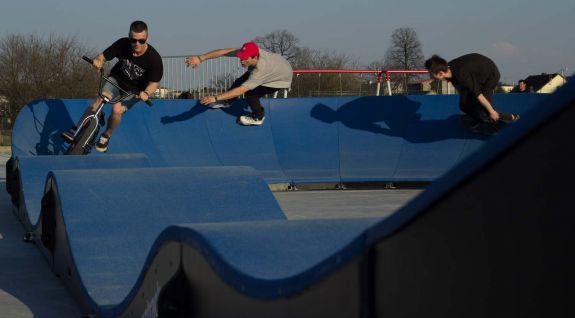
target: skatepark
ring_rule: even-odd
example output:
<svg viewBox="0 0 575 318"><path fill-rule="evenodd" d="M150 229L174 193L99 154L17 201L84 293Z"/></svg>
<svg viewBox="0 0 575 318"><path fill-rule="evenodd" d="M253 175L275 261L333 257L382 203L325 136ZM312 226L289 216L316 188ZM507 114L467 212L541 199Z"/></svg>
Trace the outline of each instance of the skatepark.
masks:
<svg viewBox="0 0 575 318"><path fill-rule="evenodd" d="M500 111L519 113L522 119L490 137L471 133L460 125L456 96L395 96L265 99L266 122L260 127L241 127L234 119L248 110L241 102L226 110L210 110L192 100L157 100L152 108L140 103L126 115L106 154L92 153L86 156L64 156L66 145L58 134L76 122L90 100L36 100L23 107L15 123L4 180L8 192L2 206L3 219L11 212L14 222L6 221L1 232L26 235L30 242L11 240L14 250L25 249L42 282L26 284L33 291L48 285L55 300L38 305L34 292L12 288L1 299L33 312L50 312L50 303L62 303L72 316L78 313L104 317L160 317L183 316L216 317L419 317L423 315L454 317L519 316L572 316L568 301L573 292L573 226L570 184L575 175L571 162L575 151L572 145L575 93L571 82L554 94L502 94L494 97Z"/></svg>

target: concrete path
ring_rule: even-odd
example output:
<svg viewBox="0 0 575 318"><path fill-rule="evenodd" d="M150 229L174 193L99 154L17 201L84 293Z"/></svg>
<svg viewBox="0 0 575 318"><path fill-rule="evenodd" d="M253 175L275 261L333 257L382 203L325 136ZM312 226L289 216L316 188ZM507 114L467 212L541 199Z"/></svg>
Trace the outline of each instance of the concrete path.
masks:
<svg viewBox="0 0 575 318"><path fill-rule="evenodd" d="M23 241L24 230L20 223L12 212L12 206L9 195L6 191L5 177L5 163L11 155L4 149L0 149L0 199L0 318L24 318L28 317L43 318L57 317L62 318L73 317L77 318L81 316L82 312L68 291L58 278L51 271L49 265L34 245Z"/></svg>

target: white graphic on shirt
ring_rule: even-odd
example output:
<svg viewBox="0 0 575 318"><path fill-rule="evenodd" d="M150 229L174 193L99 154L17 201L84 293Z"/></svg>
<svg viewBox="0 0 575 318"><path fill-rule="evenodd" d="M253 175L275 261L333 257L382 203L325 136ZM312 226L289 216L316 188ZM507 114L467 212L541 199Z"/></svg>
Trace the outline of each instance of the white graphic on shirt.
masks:
<svg viewBox="0 0 575 318"><path fill-rule="evenodd" d="M136 80L142 77L145 72L145 70L131 61L129 60L122 60L122 66L121 68L124 75L131 80Z"/></svg>

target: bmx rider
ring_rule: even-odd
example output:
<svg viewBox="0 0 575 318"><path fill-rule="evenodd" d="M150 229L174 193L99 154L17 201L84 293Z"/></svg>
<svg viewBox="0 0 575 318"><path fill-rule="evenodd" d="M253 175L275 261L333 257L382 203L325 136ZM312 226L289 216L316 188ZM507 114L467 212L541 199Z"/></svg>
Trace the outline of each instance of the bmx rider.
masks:
<svg viewBox="0 0 575 318"><path fill-rule="evenodd" d="M111 70L109 78L123 89L135 95L112 105L112 113L109 117L106 128L98 140L95 147L98 152L107 152L109 141L114 131L120 124L122 115L140 100L147 101L150 97L159 87L159 83L163 75L163 63L160 55L148 42L149 38L147 25L142 21L133 21L130 26L128 37L120 38L100 54L93 59L93 66L98 70L102 69L105 62L118 57L118 61ZM106 82L102 90L102 94L111 100L121 93L117 88ZM102 100L99 96L86 110L79 123L87 116L96 112ZM72 142L77 125L62 134L63 138L68 142Z"/></svg>

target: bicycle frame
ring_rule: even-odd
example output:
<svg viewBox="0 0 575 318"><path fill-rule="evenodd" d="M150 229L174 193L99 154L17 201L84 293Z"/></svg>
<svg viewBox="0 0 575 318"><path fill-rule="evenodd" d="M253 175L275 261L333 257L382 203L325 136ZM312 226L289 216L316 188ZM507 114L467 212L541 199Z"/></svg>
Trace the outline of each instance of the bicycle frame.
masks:
<svg viewBox="0 0 575 318"><path fill-rule="evenodd" d="M78 128L73 136L73 141L68 148L66 154L86 154L94 143L96 137L99 131L99 126L102 126L101 117L103 108L107 103L114 104L126 100L134 96L134 94L123 89L107 77L104 74L103 70L100 70L100 79L98 95L102 101L94 113L86 116L79 125ZM103 95L103 88L105 81L115 87L120 91L120 95L112 99L107 96ZM93 60L85 56L81 58L93 65ZM144 101L150 106L151 106L151 101Z"/></svg>

